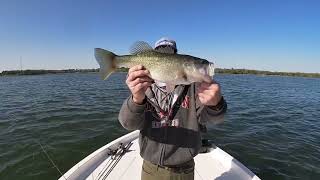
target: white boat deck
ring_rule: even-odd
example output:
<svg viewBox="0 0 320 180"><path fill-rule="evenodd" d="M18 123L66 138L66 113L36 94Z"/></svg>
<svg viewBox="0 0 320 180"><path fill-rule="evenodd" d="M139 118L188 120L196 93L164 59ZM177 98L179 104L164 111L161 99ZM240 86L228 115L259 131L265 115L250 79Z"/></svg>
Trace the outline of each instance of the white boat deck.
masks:
<svg viewBox="0 0 320 180"><path fill-rule="evenodd" d="M93 153L73 167L63 176L59 180L69 179L70 180L76 179L99 180L109 179L116 180L140 180L143 159L140 156L137 136L137 132L134 132L127 135L112 142ZM210 152L198 154L195 158L195 180L214 180L212 179L221 180L259 180L259 178L243 165L231 156L217 147L213 147ZM120 159L120 150L118 151L117 156L109 156L106 150L119 145L122 141L132 142L132 144Z"/></svg>

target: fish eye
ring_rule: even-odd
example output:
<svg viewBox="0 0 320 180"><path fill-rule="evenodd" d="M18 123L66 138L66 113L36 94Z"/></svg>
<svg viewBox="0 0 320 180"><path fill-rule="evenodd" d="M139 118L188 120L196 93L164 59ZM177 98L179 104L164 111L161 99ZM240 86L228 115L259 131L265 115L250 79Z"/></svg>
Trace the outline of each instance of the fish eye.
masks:
<svg viewBox="0 0 320 180"><path fill-rule="evenodd" d="M199 71L201 74L206 74L206 72L204 68L200 68Z"/></svg>

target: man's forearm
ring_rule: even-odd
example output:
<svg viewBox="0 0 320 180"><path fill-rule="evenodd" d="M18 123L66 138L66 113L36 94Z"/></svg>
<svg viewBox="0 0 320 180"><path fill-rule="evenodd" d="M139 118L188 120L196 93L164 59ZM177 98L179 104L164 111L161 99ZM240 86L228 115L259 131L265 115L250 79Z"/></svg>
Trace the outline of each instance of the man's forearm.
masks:
<svg viewBox="0 0 320 180"><path fill-rule="evenodd" d="M227 109L227 105L226 101L222 98L222 102L218 104L220 105L216 107L206 106L204 106L201 112L200 116L199 123L203 124L207 122L212 122L216 124L222 123L224 119L224 114L226 113Z"/></svg>
<svg viewBox="0 0 320 180"><path fill-rule="evenodd" d="M119 121L124 128L128 130L133 130L142 129L145 119L144 111L145 107L145 102L144 102L141 104L137 104L132 100L132 96L129 96L124 102L120 110L119 115Z"/></svg>

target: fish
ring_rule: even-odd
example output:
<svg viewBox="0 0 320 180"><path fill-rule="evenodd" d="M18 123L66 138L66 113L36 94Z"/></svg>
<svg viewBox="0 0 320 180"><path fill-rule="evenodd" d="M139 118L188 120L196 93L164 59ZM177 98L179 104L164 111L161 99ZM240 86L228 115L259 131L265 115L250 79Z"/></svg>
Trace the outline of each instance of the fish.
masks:
<svg viewBox="0 0 320 180"><path fill-rule="evenodd" d="M155 50L147 43L142 41L138 41L131 46L130 55L117 55L107 50L100 48L94 48L94 54L96 59L100 67L99 71L103 80L107 79L117 68L130 68L137 65L141 65L150 72L150 78L159 82L166 83L167 92L173 91L174 87L182 84L186 85L190 84L194 82L204 82L211 83L214 75L214 63L208 61L208 60L195 57L190 55L180 54L171 54L167 53L159 52Z"/></svg>

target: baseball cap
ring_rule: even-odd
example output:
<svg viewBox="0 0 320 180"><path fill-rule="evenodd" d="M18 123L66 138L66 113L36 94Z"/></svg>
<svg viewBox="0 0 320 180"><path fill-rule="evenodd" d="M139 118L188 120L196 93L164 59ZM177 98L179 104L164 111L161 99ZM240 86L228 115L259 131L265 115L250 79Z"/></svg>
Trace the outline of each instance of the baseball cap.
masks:
<svg viewBox="0 0 320 180"><path fill-rule="evenodd" d="M177 50L176 43L175 41L166 37L162 37L162 38L158 40L155 44L155 49L161 46L169 46L175 49L176 50Z"/></svg>

